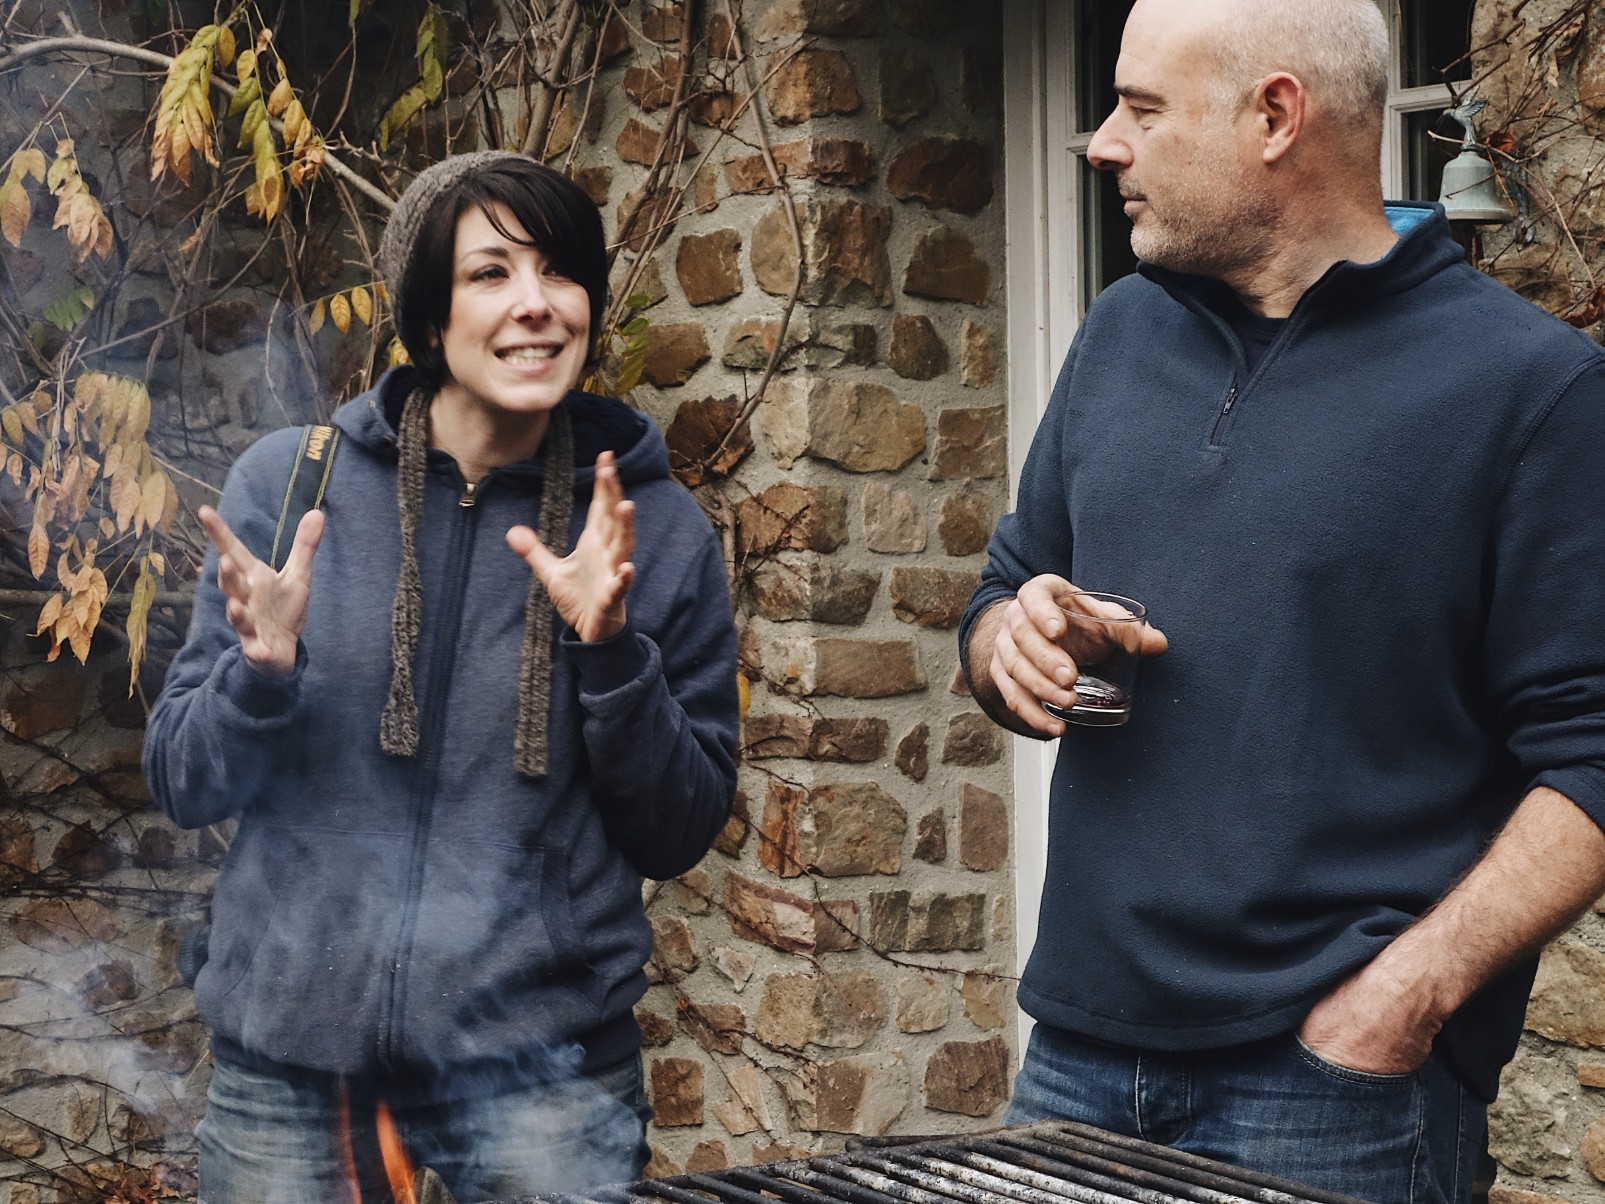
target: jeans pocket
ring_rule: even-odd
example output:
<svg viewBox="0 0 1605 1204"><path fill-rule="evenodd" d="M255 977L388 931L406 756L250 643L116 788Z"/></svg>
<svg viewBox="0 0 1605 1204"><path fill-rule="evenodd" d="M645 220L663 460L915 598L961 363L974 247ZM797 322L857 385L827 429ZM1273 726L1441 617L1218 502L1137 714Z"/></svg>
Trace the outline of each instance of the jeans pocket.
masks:
<svg viewBox="0 0 1605 1204"><path fill-rule="evenodd" d="M1308 1065L1331 1078L1363 1086L1386 1087L1408 1086L1416 1083L1419 1072L1414 1070L1400 1073L1380 1073L1361 1070L1341 1065L1324 1057L1310 1047L1295 1033L1293 1037L1300 1059Z"/></svg>

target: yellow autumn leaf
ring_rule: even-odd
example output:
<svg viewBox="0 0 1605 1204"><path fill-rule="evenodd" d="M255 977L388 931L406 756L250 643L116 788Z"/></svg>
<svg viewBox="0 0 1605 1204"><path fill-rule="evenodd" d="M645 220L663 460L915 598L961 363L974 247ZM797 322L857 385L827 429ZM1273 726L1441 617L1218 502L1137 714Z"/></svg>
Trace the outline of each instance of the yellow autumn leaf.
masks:
<svg viewBox="0 0 1605 1204"><path fill-rule="evenodd" d="M322 329L327 317L327 301L321 298L316 301L308 318L308 324L309 334L315 335Z"/></svg>
<svg viewBox="0 0 1605 1204"><path fill-rule="evenodd" d="M389 366L394 366L411 363L410 356L399 338L393 338L388 349L388 358Z"/></svg>
<svg viewBox="0 0 1605 1204"><path fill-rule="evenodd" d="M235 57L236 41L232 31L227 25L219 27L216 45L216 59L219 65L227 68Z"/></svg>
<svg viewBox="0 0 1605 1204"><path fill-rule="evenodd" d="M21 418L17 406L11 406L0 412L0 431L13 447L20 448L23 443L24 432Z"/></svg>
<svg viewBox="0 0 1605 1204"><path fill-rule="evenodd" d="M41 148L33 145L18 153L13 162L12 170L14 174L22 173L30 175L39 182L45 182L47 170L46 156Z"/></svg>
<svg viewBox="0 0 1605 1204"><path fill-rule="evenodd" d="M16 452L11 452L7 457L5 469L6 474L15 486L21 487L22 483L23 461L21 455Z"/></svg>
<svg viewBox="0 0 1605 1204"><path fill-rule="evenodd" d="M166 476L156 469L142 482L140 507L136 519L136 534L140 534L144 526L155 527L161 519L166 499Z"/></svg>
<svg viewBox="0 0 1605 1204"><path fill-rule="evenodd" d="M166 569L166 565L165 558L161 552L153 551L148 554L148 562L155 573L165 575Z"/></svg>
<svg viewBox="0 0 1605 1204"><path fill-rule="evenodd" d="M334 324L341 334L348 334L351 318L351 305L345 295L341 294L331 298L329 305L330 317Z"/></svg>
<svg viewBox="0 0 1605 1204"><path fill-rule="evenodd" d="M123 471L113 479L109 498L118 531L128 530L140 508L142 497L142 493L136 474L131 471Z"/></svg>
<svg viewBox="0 0 1605 1204"><path fill-rule="evenodd" d="M156 592L156 584L148 557L141 565L141 569L133 590L125 629L129 642L129 658L130 668L129 697L133 694L146 647L147 625L148 614Z"/></svg>
<svg viewBox="0 0 1605 1204"><path fill-rule="evenodd" d="M64 602L63 596L59 593L55 593L46 601L39 614L36 628L34 635L40 635L55 624L61 613Z"/></svg>
<svg viewBox="0 0 1605 1204"><path fill-rule="evenodd" d="M235 67L237 79L243 84L254 75L256 64L256 50L248 48L240 53Z"/></svg>
<svg viewBox="0 0 1605 1204"><path fill-rule="evenodd" d="M294 94L287 77L282 77L273 89L268 98L266 104L267 112L272 116L278 117L284 114L288 106L294 98Z"/></svg>
<svg viewBox="0 0 1605 1204"><path fill-rule="evenodd" d="M103 515L99 520L97 526L102 535L106 538L110 539L114 537L116 533L116 528L112 518Z"/></svg>
<svg viewBox="0 0 1605 1204"><path fill-rule="evenodd" d="M170 533L172 525L179 515L180 499L176 486L171 479L163 474L164 498L161 514L156 525L158 530L164 534Z"/></svg>
<svg viewBox="0 0 1605 1204"><path fill-rule="evenodd" d="M28 543L29 567L35 579L41 579L47 567L50 548L48 537L44 526L36 521L30 532Z"/></svg>
<svg viewBox="0 0 1605 1204"><path fill-rule="evenodd" d="M0 234L14 246L20 246L32 215L31 201L20 179L13 174L0 185Z"/></svg>
<svg viewBox="0 0 1605 1204"><path fill-rule="evenodd" d="M117 476L123 464L125 452L125 445L119 442L111 445L107 452L103 467L104 475L108 480Z"/></svg>
<svg viewBox="0 0 1605 1204"><path fill-rule="evenodd" d="M207 129L212 123L210 87L214 53L224 33L218 26L209 25L202 28L170 64L158 99L151 148L151 180L159 180L169 167L184 184L190 183L190 154L199 154L214 167L220 165Z"/></svg>
<svg viewBox="0 0 1605 1204"><path fill-rule="evenodd" d="M350 289L350 300L352 311L365 325L370 325L372 316L372 299L366 288L359 286Z"/></svg>

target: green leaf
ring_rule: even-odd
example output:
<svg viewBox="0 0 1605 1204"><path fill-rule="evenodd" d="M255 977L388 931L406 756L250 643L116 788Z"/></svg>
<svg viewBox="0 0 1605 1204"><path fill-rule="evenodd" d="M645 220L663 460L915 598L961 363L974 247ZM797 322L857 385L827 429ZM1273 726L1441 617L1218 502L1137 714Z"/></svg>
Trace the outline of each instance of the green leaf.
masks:
<svg viewBox="0 0 1605 1204"><path fill-rule="evenodd" d="M228 116L236 116L245 111L252 104L261 100L261 85L259 77L253 73L236 91L231 100L228 112ZM241 145L246 144L243 139Z"/></svg>
<svg viewBox="0 0 1605 1204"><path fill-rule="evenodd" d="M650 320L644 316L637 316L620 328L620 334L627 336L636 336L645 332L650 324Z"/></svg>
<svg viewBox="0 0 1605 1204"><path fill-rule="evenodd" d="M421 86L415 85L405 92L391 107L382 120L379 137L381 151L387 151L390 136L404 127L420 111L427 105L428 100Z"/></svg>
<svg viewBox="0 0 1605 1204"><path fill-rule="evenodd" d="M653 299L650 294L639 292L633 294L626 299L624 303L626 309L643 309L653 305Z"/></svg>
<svg viewBox="0 0 1605 1204"><path fill-rule="evenodd" d="M93 290L87 286L80 286L51 302L43 311L43 318L62 331L70 332L93 308L95 300Z"/></svg>

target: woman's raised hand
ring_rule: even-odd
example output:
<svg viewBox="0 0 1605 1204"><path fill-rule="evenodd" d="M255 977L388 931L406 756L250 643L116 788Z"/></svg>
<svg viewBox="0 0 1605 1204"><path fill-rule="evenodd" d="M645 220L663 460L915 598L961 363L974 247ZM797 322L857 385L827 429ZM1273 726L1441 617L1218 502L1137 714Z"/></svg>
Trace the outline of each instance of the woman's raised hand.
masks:
<svg viewBox="0 0 1605 1204"><path fill-rule="evenodd" d="M212 507L202 506L198 516L219 554L218 585L225 597L227 619L240 638L243 655L252 668L266 677L283 679L294 671L298 641L305 624L312 562L324 529L324 516L320 510L310 510L299 522L290 554L280 571L254 556Z"/></svg>
<svg viewBox="0 0 1605 1204"><path fill-rule="evenodd" d="M624 499L612 452L603 452L597 457L595 480L585 526L572 552L562 559L553 554L527 525L509 529L506 538L511 549L525 560L545 588L560 618L585 642L605 641L623 629L626 618L625 599L633 581L634 503Z"/></svg>

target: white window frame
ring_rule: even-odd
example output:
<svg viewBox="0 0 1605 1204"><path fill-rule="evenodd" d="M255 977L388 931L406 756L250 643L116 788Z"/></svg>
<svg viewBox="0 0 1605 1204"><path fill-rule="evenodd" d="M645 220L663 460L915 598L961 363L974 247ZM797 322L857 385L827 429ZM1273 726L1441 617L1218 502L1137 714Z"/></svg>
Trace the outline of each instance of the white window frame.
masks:
<svg viewBox="0 0 1605 1204"><path fill-rule="evenodd" d="M1008 380L1010 496L1017 490L1021 468L1053 383L1083 312L1088 256L1096 250L1085 245L1081 162L1092 132L1075 128L1078 60L1073 43L1080 5L1098 0L1005 0L1003 12L1005 59L1004 102L1009 376ZM1046 868L1048 796L1058 744L1014 738L1016 963L1022 972L1035 941ZM1405 200L1409 177L1404 119L1411 113L1449 107L1451 100L1447 85L1405 88L1402 0L1377 0L1388 20L1391 51L1381 170L1385 197ZM1033 1023L1020 1013L1021 1050Z"/></svg>

